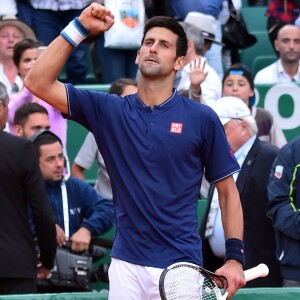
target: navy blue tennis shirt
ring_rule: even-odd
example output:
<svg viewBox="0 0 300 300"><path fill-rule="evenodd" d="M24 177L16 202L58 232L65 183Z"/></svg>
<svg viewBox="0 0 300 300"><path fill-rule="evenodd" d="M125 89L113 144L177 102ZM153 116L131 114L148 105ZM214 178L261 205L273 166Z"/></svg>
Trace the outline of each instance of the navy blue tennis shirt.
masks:
<svg viewBox="0 0 300 300"><path fill-rule="evenodd" d="M114 206L116 214L116 235L111 255L116 258L135 264L153 267L164 268L176 262L184 261L202 265L201 240L197 232L197 203L204 167L207 180L212 183L239 171L239 166L229 147L223 128L216 113L209 107L181 96L176 92L162 104L151 108L146 106L136 94L125 97L87 90L77 90L71 84L66 84L69 106L69 118L81 124L94 134L99 149L103 156L112 184Z"/></svg>

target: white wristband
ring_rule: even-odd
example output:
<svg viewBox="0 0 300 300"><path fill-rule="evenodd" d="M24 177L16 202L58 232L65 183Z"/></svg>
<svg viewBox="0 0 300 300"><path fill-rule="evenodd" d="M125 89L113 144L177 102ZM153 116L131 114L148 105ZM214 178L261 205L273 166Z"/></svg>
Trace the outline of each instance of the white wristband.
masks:
<svg viewBox="0 0 300 300"><path fill-rule="evenodd" d="M75 47L79 45L90 33L90 31L86 29L83 25L79 20L77 16L76 18L67 25L60 33L63 38Z"/></svg>

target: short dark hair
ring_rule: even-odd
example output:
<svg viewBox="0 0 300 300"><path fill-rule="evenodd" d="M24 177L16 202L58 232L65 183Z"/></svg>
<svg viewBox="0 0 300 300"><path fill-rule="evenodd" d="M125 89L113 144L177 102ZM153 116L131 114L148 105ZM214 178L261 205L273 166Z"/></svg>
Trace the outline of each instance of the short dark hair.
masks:
<svg viewBox="0 0 300 300"><path fill-rule="evenodd" d="M38 41L31 39L27 38L20 41L14 46L13 59L14 63L18 68L21 58L22 54L28 49L32 49L37 48L42 45L42 43Z"/></svg>
<svg viewBox="0 0 300 300"><path fill-rule="evenodd" d="M46 145L55 144L53 143L59 142L62 147L63 147L61 139L55 134L52 132L48 130L41 130L37 132L29 139L32 141L35 150L39 157L40 155L40 150L41 146Z"/></svg>
<svg viewBox="0 0 300 300"><path fill-rule="evenodd" d="M8 102L7 99L9 98L6 87L1 81L0 84L0 104L1 104L5 107L7 104L8 106Z"/></svg>
<svg viewBox="0 0 300 300"><path fill-rule="evenodd" d="M121 95L123 92L125 87L129 85L137 86L137 82L134 80L130 78L120 78L112 82L112 83L108 91L108 93L113 94Z"/></svg>
<svg viewBox="0 0 300 300"><path fill-rule="evenodd" d="M176 57L185 56L187 51L188 46L188 42L186 34L183 28L178 21L173 18L164 16L157 16L148 20L145 25L144 30L143 37L141 43L143 44L145 36L149 30L155 27L160 27L165 28L171 31L175 34L177 35L176 53Z"/></svg>
<svg viewBox="0 0 300 300"><path fill-rule="evenodd" d="M26 122L28 118L31 114L38 113L40 113L48 115L48 112L46 108L35 102L31 103L26 103L19 107L16 111L14 117L14 125L19 125L23 126Z"/></svg>

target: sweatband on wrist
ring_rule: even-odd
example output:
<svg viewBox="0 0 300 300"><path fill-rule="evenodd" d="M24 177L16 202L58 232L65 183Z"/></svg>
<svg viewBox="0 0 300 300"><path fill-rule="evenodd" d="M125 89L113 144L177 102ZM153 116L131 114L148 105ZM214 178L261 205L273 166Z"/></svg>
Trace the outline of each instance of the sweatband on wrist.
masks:
<svg viewBox="0 0 300 300"><path fill-rule="evenodd" d="M225 245L226 252L225 255L225 261L231 260L231 259L239 261L244 267L245 263L244 244L241 240L234 238L233 238L226 240Z"/></svg>
<svg viewBox="0 0 300 300"><path fill-rule="evenodd" d="M60 33L63 38L75 47L79 45L90 33L90 31L86 29L83 25L79 20L77 16L76 18L67 25Z"/></svg>

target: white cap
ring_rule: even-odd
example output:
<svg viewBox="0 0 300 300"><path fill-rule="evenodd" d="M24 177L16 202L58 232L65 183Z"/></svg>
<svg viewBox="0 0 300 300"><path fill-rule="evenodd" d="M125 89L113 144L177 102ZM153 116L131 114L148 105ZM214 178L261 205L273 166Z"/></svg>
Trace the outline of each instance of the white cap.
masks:
<svg viewBox="0 0 300 300"><path fill-rule="evenodd" d="M223 97L216 101L212 106L212 107L219 117L220 121L221 121L222 125L224 125L232 119L243 119L243 118L251 116L251 112L249 108L247 106L241 99L236 97L229 96L227 97Z"/></svg>
<svg viewBox="0 0 300 300"><path fill-rule="evenodd" d="M193 11L188 13L184 21L184 22L196 27L202 31L203 38L209 40L213 41L215 43L220 44L222 44L216 41L215 42L215 38L217 27L217 20L211 15L205 14L198 12Z"/></svg>

